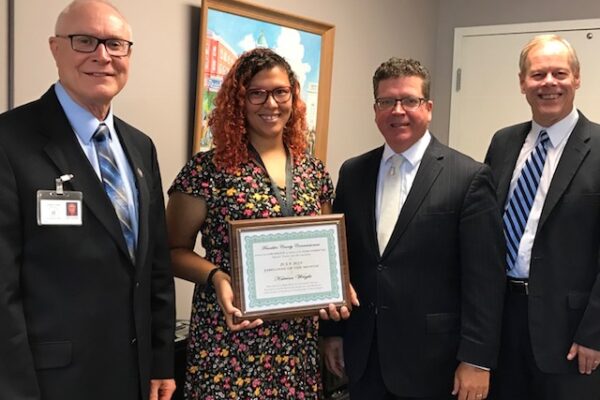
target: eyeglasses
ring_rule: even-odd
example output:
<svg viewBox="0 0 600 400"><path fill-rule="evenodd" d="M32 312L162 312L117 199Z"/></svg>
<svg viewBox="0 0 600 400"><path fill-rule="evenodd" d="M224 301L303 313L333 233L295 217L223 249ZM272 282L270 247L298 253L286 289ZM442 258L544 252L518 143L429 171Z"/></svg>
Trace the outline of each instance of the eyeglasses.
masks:
<svg viewBox="0 0 600 400"><path fill-rule="evenodd" d="M390 98L386 97L382 98L378 98L375 100L375 104L378 110L383 111L389 110L395 108L396 104L399 102L402 108L406 111L413 111L419 108L422 104L426 102L426 99L412 96L408 96L401 98Z"/></svg>
<svg viewBox="0 0 600 400"><path fill-rule="evenodd" d="M292 91L291 92L291 87L279 87L272 90L260 89L251 89L247 91L246 97L250 104L257 105L263 105L271 95L276 103L284 103L290 100Z"/></svg>
<svg viewBox="0 0 600 400"><path fill-rule="evenodd" d="M112 56L128 56L133 42L127 40L114 38L102 39L93 36L80 34L73 34L71 35L55 35L57 37L70 39L72 50L83 53L91 53L95 52L99 44L104 44L107 53Z"/></svg>

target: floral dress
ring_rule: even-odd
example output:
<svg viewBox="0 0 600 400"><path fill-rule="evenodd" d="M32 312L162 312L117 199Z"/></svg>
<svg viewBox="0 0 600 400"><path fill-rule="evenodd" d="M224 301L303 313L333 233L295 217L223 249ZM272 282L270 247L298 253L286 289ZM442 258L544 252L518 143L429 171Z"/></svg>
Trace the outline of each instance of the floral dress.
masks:
<svg viewBox="0 0 600 400"><path fill-rule="evenodd" d="M197 285L194 292L187 353L186 381L184 388L186 399L317 399L321 391L317 337L318 320L312 317L283 320L266 321L258 328L232 332L227 327L213 289ZM226 271L230 271L228 220L282 217L280 206L272 192L269 178L260 165L252 160L246 163L237 174L217 170L212 161L213 151L196 154L179 173L168 192L178 191L203 198L207 202L208 213L201 230L205 258ZM313 157L307 156L293 164L293 210L296 215L320 215L321 204L331 200L333 193L331 180L322 163Z"/></svg>

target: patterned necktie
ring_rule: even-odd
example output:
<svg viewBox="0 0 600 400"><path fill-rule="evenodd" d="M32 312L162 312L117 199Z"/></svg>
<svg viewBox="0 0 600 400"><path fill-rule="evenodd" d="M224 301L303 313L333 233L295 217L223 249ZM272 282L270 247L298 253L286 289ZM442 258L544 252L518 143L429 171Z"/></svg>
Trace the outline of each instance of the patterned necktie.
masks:
<svg viewBox="0 0 600 400"><path fill-rule="evenodd" d="M93 136L103 184L106 192L112 203L121 226L131 260L135 261L135 234L132 228L131 219L123 180L119 172L113 153L110 148L109 143L110 132L107 126L101 123Z"/></svg>
<svg viewBox="0 0 600 400"><path fill-rule="evenodd" d="M531 208L535 198L547 155L547 149L549 138L546 131L542 130L539 135L537 144L527 159L507 204L503 218L504 231L507 244L507 271L513 270L518 255L519 245L525 229Z"/></svg>
<svg viewBox="0 0 600 400"><path fill-rule="evenodd" d="M394 154L389 160L391 165L384 177L379 217L377 231L377 235L380 254L382 254L391 236L400 212L401 206L400 202L401 196L401 181L402 177L400 169L402 163L404 159L402 155Z"/></svg>

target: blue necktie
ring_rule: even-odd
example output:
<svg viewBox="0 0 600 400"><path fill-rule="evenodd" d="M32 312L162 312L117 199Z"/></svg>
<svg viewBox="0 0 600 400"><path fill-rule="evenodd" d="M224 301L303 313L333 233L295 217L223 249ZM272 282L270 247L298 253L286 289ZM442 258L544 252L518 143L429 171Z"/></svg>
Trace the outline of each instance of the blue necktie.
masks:
<svg viewBox="0 0 600 400"><path fill-rule="evenodd" d="M130 257L135 263L135 251L136 241L135 234L132 228L131 220L125 188L123 181L118 169L113 153L110 148L109 142L110 132L107 126L101 123L93 136L103 184L104 188L112 203L120 223L121 227L127 246Z"/></svg>
<svg viewBox="0 0 600 400"><path fill-rule="evenodd" d="M549 139L547 132L543 129L539 134L537 144L527 159L507 204L503 218L504 231L507 244L507 270L509 271L514 268L518 254L519 246L539 184L546 158Z"/></svg>

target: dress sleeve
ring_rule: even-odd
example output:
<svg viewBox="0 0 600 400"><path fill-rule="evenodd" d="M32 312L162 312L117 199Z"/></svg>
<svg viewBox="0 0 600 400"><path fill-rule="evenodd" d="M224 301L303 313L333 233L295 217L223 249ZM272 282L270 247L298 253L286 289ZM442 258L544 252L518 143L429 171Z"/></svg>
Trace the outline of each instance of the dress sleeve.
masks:
<svg viewBox="0 0 600 400"><path fill-rule="evenodd" d="M176 191L203 198L207 200L211 197L212 191L215 186L213 180L215 175L214 172L215 167L212 161L212 157L213 151L198 153L189 160L176 177L168 191L169 195Z"/></svg>
<svg viewBox="0 0 600 400"><path fill-rule="evenodd" d="M319 199L320 203L331 202L334 197L334 191L332 182L331 178L322 161L315 159L315 179L317 184L318 184L317 188L319 191Z"/></svg>

